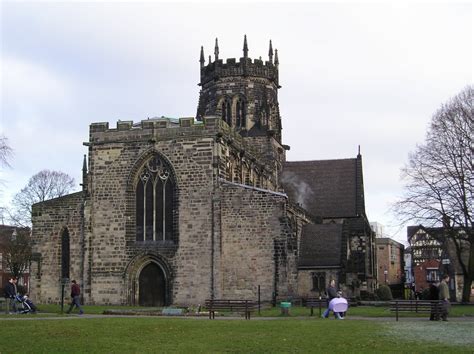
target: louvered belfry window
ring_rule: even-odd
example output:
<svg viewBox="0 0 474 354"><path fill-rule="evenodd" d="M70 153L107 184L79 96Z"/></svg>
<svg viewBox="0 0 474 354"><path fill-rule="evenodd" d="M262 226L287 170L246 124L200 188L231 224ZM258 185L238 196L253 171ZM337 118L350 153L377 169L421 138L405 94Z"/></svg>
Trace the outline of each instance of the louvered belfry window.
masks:
<svg viewBox="0 0 474 354"><path fill-rule="evenodd" d="M172 178L171 169L160 156L156 155L144 164L140 172L136 188L136 241L161 241L172 240L173 232L174 183Z"/></svg>

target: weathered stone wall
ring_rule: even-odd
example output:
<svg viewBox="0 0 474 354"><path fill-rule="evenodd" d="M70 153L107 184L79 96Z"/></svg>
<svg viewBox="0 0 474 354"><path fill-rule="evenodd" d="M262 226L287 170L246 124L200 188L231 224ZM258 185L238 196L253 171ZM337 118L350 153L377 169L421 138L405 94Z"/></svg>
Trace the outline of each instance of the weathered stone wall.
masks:
<svg viewBox="0 0 474 354"><path fill-rule="evenodd" d="M220 249L216 257L218 261L218 285L216 291L216 297L227 298L239 298L256 299L258 286L261 285L261 301L271 301L273 293L278 289L277 274L281 271L279 262L275 261L277 257L283 258L287 256L285 235L281 226L280 219L285 216L286 196L278 193L222 182L221 187L221 228ZM282 244L285 249L280 250L277 246L278 242Z"/></svg>
<svg viewBox="0 0 474 354"><path fill-rule="evenodd" d="M95 303L127 303L130 299L125 278L136 278L139 274L127 274L127 269L131 270L136 268L127 267L138 257L142 257L146 254L160 258L170 270L168 277L171 290L171 303L190 303L209 296L210 240L211 219L209 212L210 208L213 176L212 164L214 137L217 127L214 120L209 120L205 125L172 127L162 121L143 121L141 127L125 130L100 129L98 125L91 125L89 174L90 178L90 211L91 247L89 256L92 266L90 270L90 302ZM135 181L142 164L155 152L168 161L173 170L178 192L178 208L176 216L177 236L172 243L135 241Z"/></svg>
<svg viewBox="0 0 474 354"><path fill-rule="evenodd" d="M34 256L31 273L30 285L30 295L33 301L43 303L58 303L61 298L61 237L64 230L68 229L70 241L70 279L76 279L78 283L82 281L82 265L81 254L82 250L81 233L81 210L83 198L82 192L79 192L33 205L32 212L32 249ZM65 294L67 299L69 295L68 283Z"/></svg>
<svg viewBox="0 0 474 354"><path fill-rule="evenodd" d="M298 275L298 293L300 297L313 297L320 296L320 292L313 289L313 273L325 273L325 277L326 283L323 292L323 296L325 290L328 286L331 279L334 279L336 282L336 286L339 290L340 287L345 288L344 284L341 284L339 279L340 269L330 269L318 268L316 269L311 269L299 270ZM344 296L348 296L347 293L343 291Z"/></svg>

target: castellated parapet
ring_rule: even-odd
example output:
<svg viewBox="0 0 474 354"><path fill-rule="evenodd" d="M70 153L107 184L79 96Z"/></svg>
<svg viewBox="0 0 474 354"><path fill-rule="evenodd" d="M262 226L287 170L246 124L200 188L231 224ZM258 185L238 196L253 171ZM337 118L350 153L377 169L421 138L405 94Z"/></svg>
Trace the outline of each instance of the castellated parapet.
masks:
<svg viewBox="0 0 474 354"><path fill-rule="evenodd" d="M201 85L204 85L211 81L227 77L235 77L239 76L244 77L248 76L251 77L257 77L264 78L274 83L278 86L278 67L269 61L264 62L259 59L244 58L240 58L237 62L235 58L228 58L225 62L221 59L208 64L201 69Z"/></svg>

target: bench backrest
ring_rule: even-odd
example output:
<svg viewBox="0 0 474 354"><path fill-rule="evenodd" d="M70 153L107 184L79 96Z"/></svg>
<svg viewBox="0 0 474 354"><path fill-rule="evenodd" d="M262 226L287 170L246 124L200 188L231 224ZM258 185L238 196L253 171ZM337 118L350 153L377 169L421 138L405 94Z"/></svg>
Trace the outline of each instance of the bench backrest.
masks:
<svg viewBox="0 0 474 354"><path fill-rule="evenodd" d="M219 309L240 310L245 309L252 310L257 307L257 303L253 300L243 300L213 299L209 299L205 301L205 307L208 309Z"/></svg>

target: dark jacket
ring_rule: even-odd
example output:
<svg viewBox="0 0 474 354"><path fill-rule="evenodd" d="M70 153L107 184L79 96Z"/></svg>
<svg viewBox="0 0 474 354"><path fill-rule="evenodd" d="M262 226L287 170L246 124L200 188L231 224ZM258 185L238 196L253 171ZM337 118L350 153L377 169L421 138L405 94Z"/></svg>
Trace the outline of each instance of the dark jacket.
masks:
<svg viewBox="0 0 474 354"><path fill-rule="evenodd" d="M71 291L71 297L79 296L80 294L80 288L78 284L72 284Z"/></svg>
<svg viewBox="0 0 474 354"><path fill-rule="evenodd" d="M15 297L16 293L14 284L8 281L4 288L4 297L7 298L11 298Z"/></svg>
<svg viewBox="0 0 474 354"><path fill-rule="evenodd" d="M432 300L438 300L439 298L439 291L438 286L437 286L433 283L431 283L429 289L429 299Z"/></svg>
<svg viewBox="0 0 474 354"><path fill-rule="evenodd" d="M439 286L439 299L442 300L446 299L449 300L449 288L445 280L442 280Z"/></svg>
<svg viewBox="0 0 474 354"><path fill-rule="evenodd" d="M329 301L333 299L333 298L337 297L337 291L335 287L329 286L327 289L328 302Z"/></svg>

